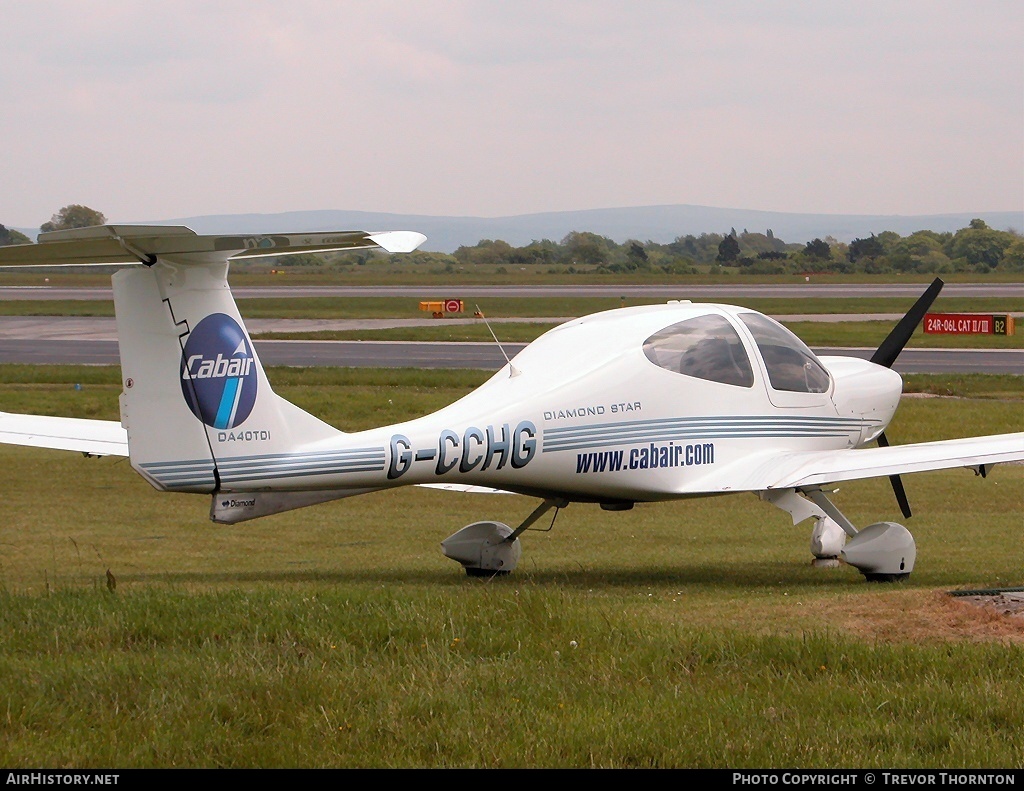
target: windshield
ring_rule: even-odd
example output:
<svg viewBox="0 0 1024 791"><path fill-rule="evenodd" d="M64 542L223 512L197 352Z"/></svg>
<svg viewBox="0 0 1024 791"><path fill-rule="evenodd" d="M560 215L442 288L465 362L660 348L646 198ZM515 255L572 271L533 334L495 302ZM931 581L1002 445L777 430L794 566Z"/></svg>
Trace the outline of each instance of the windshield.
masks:
<svg viewBox="0 0 1024 791"><path fill-rule="evenodd" d="M752 334L764 361L771 385L775 390L795 392L826 393L830 383L829 375L811 350L791 332L780 324L760 314L744 313L739 316Z"/></svg>

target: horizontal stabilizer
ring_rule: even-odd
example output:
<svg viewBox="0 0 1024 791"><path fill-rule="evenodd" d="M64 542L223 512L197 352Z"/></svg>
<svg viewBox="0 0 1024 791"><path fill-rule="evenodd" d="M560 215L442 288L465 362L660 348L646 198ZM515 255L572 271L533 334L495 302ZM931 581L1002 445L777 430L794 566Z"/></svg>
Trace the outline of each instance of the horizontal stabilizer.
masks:
<svg viewBox="0 0 1024 791"><path fill-rule="evenodd" d="M154 264L158 259L180 264L214 264L234 259L375 248L391 252L408 252L417 248L427 237L412 231L390 231L373 233L362 231L236 235L200 235L185 226L106 225L41 233L38 243L0 247L0 266L88 265L93 264Z"/></svg>
<svg viewBox="0 0 1024 791"><path fill-rule="evenodd" d="M105 455L128 456L128 446L126 433L119 422L87 419L4 413L0 411L0 443L65 450L78 451L91 455Z"/></svg>

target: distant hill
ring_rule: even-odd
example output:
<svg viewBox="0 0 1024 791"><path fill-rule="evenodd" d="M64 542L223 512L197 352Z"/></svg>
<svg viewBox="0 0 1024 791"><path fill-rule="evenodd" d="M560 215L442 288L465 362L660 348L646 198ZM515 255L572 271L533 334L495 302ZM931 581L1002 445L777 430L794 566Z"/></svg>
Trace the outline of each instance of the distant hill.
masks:
<svg viewBox="0 0 1024 791"><path fill-rule="evenodd" d="M770 228L776 237L788 243L802 243L830 235L844 242L889 230L905 236L919 230L955 231L968 225L972 218L982 218L991 228L1024 230L1024 212L972 212L932 215L864 215L806 214L718 208L690 205L665 205L531 214L501 217L454 217L333 210L325 210L262 214L213 215L162 220L157 222L186 225L199 233L257 233L355 229L371 231L384 230L416 230L428 236L422 249L449 253L462 245L474 245L482 239L501 239L517 247L544 238L559 241L572 231L590 231L610 238L620 243L630 238L665 243L687 234L736 231L763 232Z"/></svg>

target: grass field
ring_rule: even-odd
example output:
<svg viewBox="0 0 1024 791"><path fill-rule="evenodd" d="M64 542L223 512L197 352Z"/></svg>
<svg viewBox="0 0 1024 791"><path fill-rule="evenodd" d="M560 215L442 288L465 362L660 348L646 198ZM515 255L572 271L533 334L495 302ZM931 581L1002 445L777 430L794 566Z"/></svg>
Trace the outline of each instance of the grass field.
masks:
<svg viewBox="0 0 1024 791"><path fill-rule="evenodd" d="M0 765L7 767L1019 767L1024 764L1024 622L945 596L948 589L1024 586L1024 466L1000 465L984 480L964 470L906 476L919 561L910 581L896 585L867 585L851 567L820 569L809 565L809 528L749 495L648 505L618 514L578 504L561 511L550 532L528 531L519 570L507 578L472 580L440 553L439 542L462 525L488 517L515 524L534 508L527 498L406 489L363 496L238 525L218 527L207 521L207 497L156 493L121 460L4 446L0 570ZM343 429L358 429L436 409L482 382L485 372L277 369L269 373L281 394ZM948 397L906 397L888 434L893 443L1024 429L1022 377L914 377L906 389ZM117 368L0 366L0 409L116 419ZM900 517L886 480L846 483L836 502L857 524Z"/></svg>

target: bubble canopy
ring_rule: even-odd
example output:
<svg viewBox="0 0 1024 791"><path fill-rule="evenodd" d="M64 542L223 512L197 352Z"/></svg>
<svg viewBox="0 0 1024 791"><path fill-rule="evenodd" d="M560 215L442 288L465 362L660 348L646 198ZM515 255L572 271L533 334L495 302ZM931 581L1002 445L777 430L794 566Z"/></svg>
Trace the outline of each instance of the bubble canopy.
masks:
<svg viewBox="0 0 1024 791"><path fill-rule="evenodd" d="M650 336L643 344L644 355L655 365L670 371L714 382L743 387L753 387L754 378L749 359L737 331L725 317L717 314L705 314L676 323Z"/></svg>
<svg viewBox="0 0 1024 791"><path fill-rule="evenodd" d="M754 382L753 370L747 353L737 330L727 318L718 314L705 314L672 324L648 337L643 345L644 354L654 364L669 371L710 381L740 387L752 387ZM830 376L811 350L791 332L773 320L756 313L740 313L739 317L751 334L765 365L771 387L780 391L812 393L824 393L829 390Z"/></svg>

